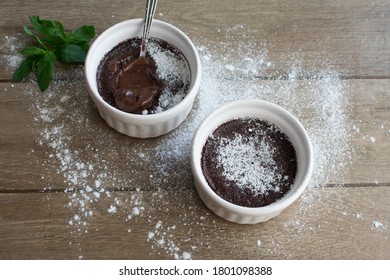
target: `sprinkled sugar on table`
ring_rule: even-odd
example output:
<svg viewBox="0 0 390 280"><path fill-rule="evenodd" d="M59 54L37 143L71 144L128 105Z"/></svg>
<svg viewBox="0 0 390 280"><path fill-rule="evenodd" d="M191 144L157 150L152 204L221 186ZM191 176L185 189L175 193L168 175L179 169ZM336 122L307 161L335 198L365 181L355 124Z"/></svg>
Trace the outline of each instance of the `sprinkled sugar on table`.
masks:
<svg viewBox="0 0 390 280"><path fill-rule="evenodd" d="M40 92L33 75L21 83L12 82L12 76L22 59L19 51L30 44L31 40L23 32L23 25L29 26L28 16L35 15L59 20L70 30L83 25L94 25L98 34L118 22L144 16L144 2L102 1L83 3L70 0L53 3L49 1L21 1L18 5L8 0L2 2L0 30L0 218L0 259L390 259L390 253L390 64L389 60L390 22L390 4L383 1L298 1L293 4L287 1L160 1L155 18L175 25L186 33L197 47L202 65L202 81L193 109L183 124L168 134L154 139L136 139L121 134L110 128L99 115L87 93L82 65L58 65L51 84L44 94ZM255 225L240 225L228 222L214 215L200 200L194 186L190 168L189 151L194 132L204 118L222 105L233 100L256 98L275 103L287 109L301 121L310 136L315 154L315 164L312 180L302 196L275 219Z"/></svg>

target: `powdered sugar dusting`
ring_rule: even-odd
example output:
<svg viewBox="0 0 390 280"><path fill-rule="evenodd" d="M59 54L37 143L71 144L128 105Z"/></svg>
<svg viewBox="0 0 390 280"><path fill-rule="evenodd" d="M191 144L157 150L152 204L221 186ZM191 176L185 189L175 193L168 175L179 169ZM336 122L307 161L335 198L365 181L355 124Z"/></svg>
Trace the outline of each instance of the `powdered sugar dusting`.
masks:
<svg viewBox="0 0 390 280"><path fill-rule="evenodd" d="M156 113L161 112L173 107L182 101L186 97L190 83L190 76L191 72L186 59L181 53L175 53L171 51L163 50L159 44L152 40L148 43L148 51L155 62L157 66L157 75L167 85L159 98L159 104L155 111ZM174 93L169 91L169 88L174 88L175 85L182 85L179 91Z"/></svg>
<svg viewBox="0 0 390 280"><path fill-rule="evenodd" d="M286 57L282 69L268 57L268 46L264 43L254 44L252 39L241 38L241 43L232 44L228 36L240 36L243 28L228 30L225 41L214 44L196 43L200 56L203 70L201 88L193 109L187 119L180 127L169 134L149 141L141 141L127 138L109 128L98 116L93 104L86 96L82 68L63 68L56 73L54 83L43 96L34 83L26 86L25 95L31 102L31 112L36 130L36 143L47 153L44 165L49 171L42 186L44 191L59 190L66 196L67 223L71 232L79 240L101 230L99 226L103 220L108 228L110 222L123 223L129 238L138 231L142 231L137 239L145 242L149 246L151 255L179 259L196 258L197 250L208 251L224 237L246 242L249 234L244 231L235 231L233 226L224 224L206 209L199 199L194 189L189 164L189 151L193 134L205 116L224 104L238 99L257 98L276 103L293 113L305 126L311 139L316 157L313 178L309 187L324 186L329 183L340 183L345 169L353 162L354 152L350 140L350 132L353 126L349 120L349 88L340 78L339 69L333 69L324 61L316 68L306 68L302 59L298 57ZM317 231L307 223L313 217L320 219L328 214L328 202L344 211L342 203L337 203L337 197L329 197L320 189L315 192L305 192L294 213L294 219L265 231L250 243L257 249L271 252L278 251L277 256L293 257L290 252L283 251L283 243L286 237L280 234L279 230L302 238ZM7 52L7 68L13 71L21 59L8 42L19 36L8 36L7 46L2 46ZM376 220L366 228L374 232L387 226L383 221ZM313 213L313 204L320 205L323 200L326 205L322 213ZM68 242L78 245L78 249L83 250L82 242ZM14 39L13 44L19 47L21 40ZM82 258L88 258L88 252L82 252ZM389 127L385 126L382 130L389 134ZM91 140L89 135L100 135ZM359 217L365 217L365 213L359 212ZM145 227L139 230L139 222ZM172 195L180 192L184 195Z"/></svg>
<svg viewBox="0 0 390 280"><path fill-rule="evenodd" d="M19 53L20 50L24 47L24 43L22 39L20 38L20 34L15 34L17 35L8 35L4 36L4 42L0 47L0 51L2 51L6 53L2 56L6 58L6 60L4 66L7 70L14 70L21 62L23 58L22 57Z"/></svg>
<svg viewBox="0 0 390 280"><path fill-rule="evenodd" d="M371 229L372 230L383 230L387 229L387 225L382 223L381 221L375 220L373 222L372 220Z"/></svg>
<svg viewBox="0 0 390 280"><path fill-rule="evenodd" d="M275 152L273 148L269 146L266 140L263 138L260 143L252 137L249 137L248 141L244 141L242 135L236 134L232 140L225 138L221 138L218 150L218 164L224 169L222 174L228 181L235 182L239 188L249 187L254 195L265 192L273 188L274 184L282 179L282 175L273 157ZM259 167L256 163L256 168L251 168L254 162L258 162L260 160Z"/></svg>

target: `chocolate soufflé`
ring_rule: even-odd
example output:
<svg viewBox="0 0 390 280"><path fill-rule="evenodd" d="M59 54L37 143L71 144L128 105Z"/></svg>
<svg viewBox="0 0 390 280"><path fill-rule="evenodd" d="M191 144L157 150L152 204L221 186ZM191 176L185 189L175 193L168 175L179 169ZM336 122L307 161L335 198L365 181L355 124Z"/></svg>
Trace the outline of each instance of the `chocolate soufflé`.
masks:
<svg viewBox="0 0 390 280"><path fill-rule="evenodd" d="M152 114L164 111L172 107L179 102L185 97L190 85L190 69L184 56L177 48L165 41L157 38L150 37L146 54L147 64L140 65L127 69L130 64L139 57L141 38L137 37L126 40L119 44L106 54L100 63L97 73L97 80L99 93L107 103L125 112L137 114Z"/></svg>
<svg viewBox="0 0 390 280"><path fill-rule="evenodd" d="M297 157L295 149L287 135L272 123L261 119L247 117L234 119L220 125L208 138L202 150L201 164L203 173L209 185L215 193L224 199L236 205L247 207L260 207L268 205L282 198L290 189L295 179L297 172Z"/></svg>

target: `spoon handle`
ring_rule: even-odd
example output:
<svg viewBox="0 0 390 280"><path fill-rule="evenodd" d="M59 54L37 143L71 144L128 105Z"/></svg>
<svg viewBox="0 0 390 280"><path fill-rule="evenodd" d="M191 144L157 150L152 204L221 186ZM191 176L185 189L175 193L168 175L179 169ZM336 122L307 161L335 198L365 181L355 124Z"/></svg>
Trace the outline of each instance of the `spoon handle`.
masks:
<svg viewBox="0 0 390 280"><path fill-rule="evenodd" d="M146 51L146 47L148 40L149 36L149 32L151 27L155 12L158 0L147 0L146 7L145 17L144 21L143 38L142 36L141 51L140 56L145 57Z"/></svg>

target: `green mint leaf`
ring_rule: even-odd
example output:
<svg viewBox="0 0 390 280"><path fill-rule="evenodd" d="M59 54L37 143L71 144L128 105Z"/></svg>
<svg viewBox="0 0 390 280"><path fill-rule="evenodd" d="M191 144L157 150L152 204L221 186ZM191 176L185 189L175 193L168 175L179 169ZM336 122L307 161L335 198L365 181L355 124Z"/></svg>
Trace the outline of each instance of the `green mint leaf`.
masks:
<svg viewBox="0 0 390 280"><path fill-rule="evenodd" d="M42 49L47 50L47 48L45 44L34 34L31 31L28 27L24 26L23 28L25 33L31 37L39 44Z"/></svg>
<svg viewBox="0 0 390 280"><path fill-rule="evenodd" d="M41 20L39 16L29 16L30 20L34 29L39 33L44 36L49 36L56 35L63 36L65 39L65 34L63 25L58 21L50 20L46 19L42 19Z"/></svg>
<svg viewBox="0 0 390 280"><path fill-rule="evenodd" d="M30 16L30 20L34 29L43 36L42 40L47 42L52 45L57 45L62 44L66 42L66 34L65 34L63 25L60 22L52 20L48 20L40 19L39 16Z"/></svg>
<svg viewBox="0 0 390 280"><path fill-rule="evenodd" d="M52 76L53 76L56 58L55 54L54 53L49 51L45 53L39 61L37 65L38 71L38 77L37 81L40 89L43 92L47 89L52 80Z"/></svg>
<svg viewBox="0 0 390 280"><path fill-rule="evenodd" d="M31 73L34 68L41 57L40 55L35 55L33 56L28 56L30 57L24 59L15 72L12 79L15 82L19 82L21 81Z"/></svg>
<svg viewBox="0 0 390 280"><path fill-rule="evenodd" d="M64 28L62 24L58 21L53 20L49 19L40 19L38 15L37 18L41 25L45 27L52 28L59 31L60 32L64 32Z"/></svg>
<svg viewBox="0 0 390 280"><path fill-rule="evenodd" d="M88 43L95 35L95 28L92 26L83 26L79 28L72 31L69 36L69 42L73 44L77 44L85 42Z"/></svg>
<svg viewBox="0 0 390 280"><path fill-rule="evenodd" d="M67 63L80 63L84 62L89 48L89 44L95 35L95 28L92 26L83 26L74 30L67 35L62 24L58 21L45 19L42 19L38 16L29 16L34 32L34 33L26 26L23 27L25 33L38 43L39 47L35 47L31 46L23 49L21 53L26 57L15 72L13 78L14 81L21 81L33 71L37 68L38 84L42 92L46 90L52 80L53 75L57 58L62 62Z"/></svg>
<svg viewBox="0 0 390 280"><path fill-rule="evenodd" d="M35 30L43 35L45 35L46 28L49 27L53 27L57 29L64 30L64 29L61 23L50 20L41 19L39 16L35 15L31 16L29 18Z"/></svg>
<svg viewBox="0 0 390 280"><path fill-rule="evenodd" d="M68 44L62 48L57 52L56 53L59 58L60 61L67 63L80 63L84 62L88 51L88 44L84 43L82 44Z"/></svg>
<svg viewBox="0 0 390 280"><path fill-rule="evenodd" d="M53 37L47 37L42 39L42 41L48 45L53 46L51 47L55 48L61 47L66 44L66 40L65 42L61 37L51 36Z"/></svg>
<svg viewBox="0 0 390 280"><path fill-rule="evenodd" d="M30 56L37 55L41 55L45 54L46 51L44 49L35 47L28 47L24 49L20 52L24 55L28 57Z"/></svg>

